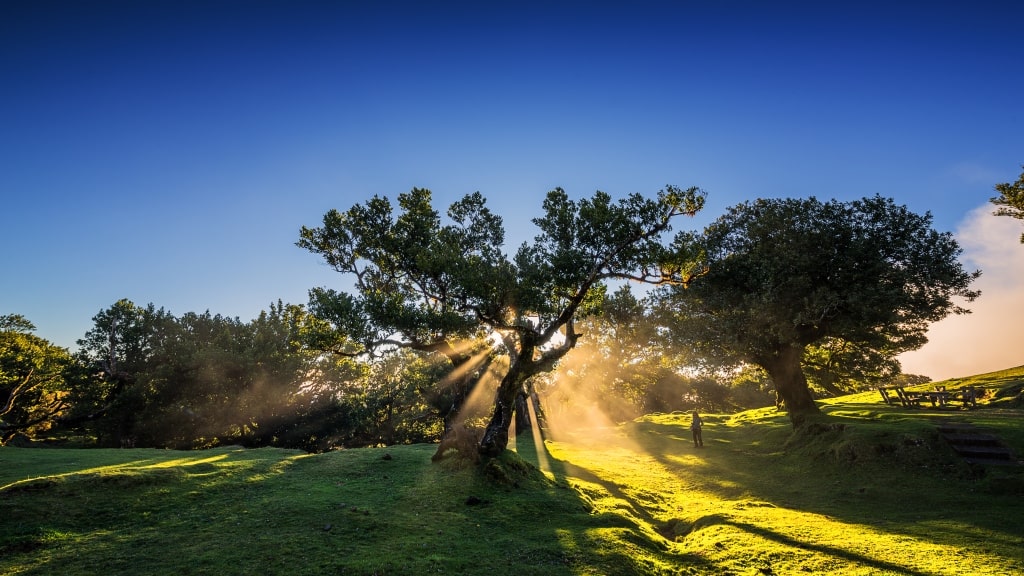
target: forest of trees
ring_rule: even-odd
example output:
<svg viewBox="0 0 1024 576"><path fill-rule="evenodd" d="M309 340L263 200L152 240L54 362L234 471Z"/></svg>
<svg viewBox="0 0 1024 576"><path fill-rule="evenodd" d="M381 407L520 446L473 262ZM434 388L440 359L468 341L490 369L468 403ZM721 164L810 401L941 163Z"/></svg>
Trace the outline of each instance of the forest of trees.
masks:
<svg viewBox="0 0 1024 576"><path fill-rule="evenodd" d="M897 378L923 379L900 373L897 354L923 345L928 324L947 315L967 312L956 300L972 301L979 294L969 286L980 273L965 271L959 262L960 248L950 234L932 230L930 215L918 215L879 196L856 201L760 200L735 206L701 232L670 232L674 224L704 209L704 192L668 186L652 198L634 194L616 201L602 191L577 201L558 188L548 194L534 223L538 233L511 255L506 254L504 225L479 193L467 195L441 214L433 206L430 191L419 188L398 196L397 207L381 196L325 215L321 226L301 229L297 245L322 257L352 289L347 292L328 287L312 288L308 304L273 303L251 322L204 312L176 316L159 307L122 300L99 312L73 352L37 336L31 320L14 313L0 317L0 443L60 442L86 446L196 448L227 444L290 447L310 450L437 441L451 431L473 429L479 453L490 457L506 449L511 432L523 430L547 411L569 412L586 403L619 423L646 413L692 409L719 412L776 404L788 411L795 425L817 410L814 398L859 390Z"/></svg>

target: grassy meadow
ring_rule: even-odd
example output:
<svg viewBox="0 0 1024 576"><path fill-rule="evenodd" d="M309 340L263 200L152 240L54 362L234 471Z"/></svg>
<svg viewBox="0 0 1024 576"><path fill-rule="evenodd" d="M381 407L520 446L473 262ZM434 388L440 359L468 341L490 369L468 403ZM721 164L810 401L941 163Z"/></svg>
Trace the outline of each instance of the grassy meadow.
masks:
<svg viewBox="0 0 1024 576"><path fill-rule="evenodd" d="M1024 407L996 393L1024 383L1023 368L942 383L950 387L980 385L987 392L977 408L905 408L885 405L876 391L822 402L824 416L798 434L775 408L728 415L705 414L704 449L691 446L686 414L654 414L625 425L553 430L544 442L525 433L516 440L515 451L478 468L452 458L432 464L433 445L399 446L308 454L296 451L226 447L202 451L0 448L0 575L308 575L335 574L368 575L479 574L489 575L772 574L1024 574L1024 472L1021 467L967 465L941 439L935 424L944 421L968 421L1000 435L1018 456L1024 454Z"/></svg>

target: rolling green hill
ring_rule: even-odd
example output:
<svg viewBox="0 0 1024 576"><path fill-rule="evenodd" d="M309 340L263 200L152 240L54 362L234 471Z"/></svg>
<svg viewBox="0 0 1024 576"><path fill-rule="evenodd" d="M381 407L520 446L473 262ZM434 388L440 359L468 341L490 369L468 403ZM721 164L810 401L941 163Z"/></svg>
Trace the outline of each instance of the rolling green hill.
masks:
<svg viewBox="0 0 1024 576"><path fill-rule="evenodd" d="M516 441L516 451L479 469L452 458L432 464L432 444L343 451L312 455L294 451L227 447L201 451L0 448L0 575L396 574L573 575L680 574L1024 574L1024 473L1019 466L972 466L956 454L937 431L942 422L970 422L1000 437L1017 455L1024 454L1024 410L1018 402L1024 367L942 383L950 389L975 385L986 391L977 408L907 408L884 405L877 391L824 401L822 418L794 434L785 415L769 408L732 415L705 415L704 450L689 442L688 414L654 414L622 426L581 428L538 442L525 433Z"/></svg>

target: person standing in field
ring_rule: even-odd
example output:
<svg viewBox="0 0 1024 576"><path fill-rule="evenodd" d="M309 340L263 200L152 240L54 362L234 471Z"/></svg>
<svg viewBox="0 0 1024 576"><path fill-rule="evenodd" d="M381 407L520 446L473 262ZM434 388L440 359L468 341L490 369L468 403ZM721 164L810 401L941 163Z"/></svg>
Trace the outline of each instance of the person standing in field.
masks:
<svg viewBox="0 0 1024 576"><path fill-rule="evenodd" d="M702 432L702 420L697 410L693 409L691 423L690 427L695 448L696 447L703 447Z"/></svg>

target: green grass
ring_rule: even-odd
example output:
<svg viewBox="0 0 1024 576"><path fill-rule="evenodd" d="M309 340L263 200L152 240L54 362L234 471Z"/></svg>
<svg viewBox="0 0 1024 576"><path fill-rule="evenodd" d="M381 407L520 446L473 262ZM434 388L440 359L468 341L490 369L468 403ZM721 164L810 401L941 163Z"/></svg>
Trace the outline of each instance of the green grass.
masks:
<svg viewBox="0 0 1024 576"><path fill-rule="evenodd" d="M705 449L691 447L687 415L658 414L609 430L580 430L537 445L526 436L517 439L516 451L480 470L452 460L432 464L433 445L338 451L315 456L287 450L225 448L195 451L0 448L0 575L382 574L587 575L670 574L1024 574L1024 473L1015 468L976 468L959 461L937 434L934 424L945 419L968 420L996 432L1024 455L1023 410L989 394L976 410L907 409L885 405L875 391L823 402L824 415L804 432L794 435L785 415L768 408L734 415L706 415ZM946 385L982 385L993 391L1024 379L1024 368Z"/></svg>

